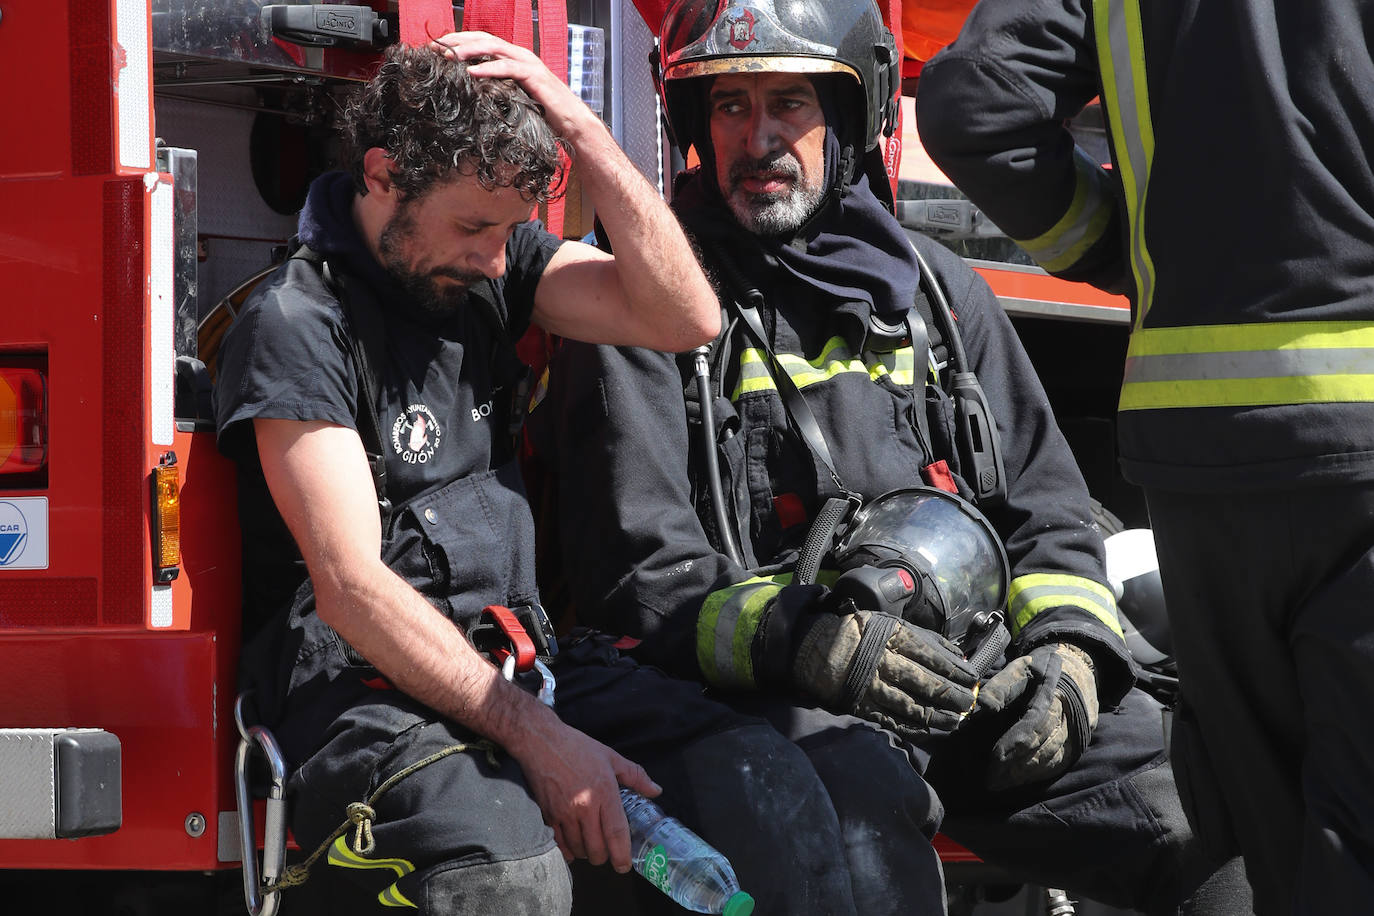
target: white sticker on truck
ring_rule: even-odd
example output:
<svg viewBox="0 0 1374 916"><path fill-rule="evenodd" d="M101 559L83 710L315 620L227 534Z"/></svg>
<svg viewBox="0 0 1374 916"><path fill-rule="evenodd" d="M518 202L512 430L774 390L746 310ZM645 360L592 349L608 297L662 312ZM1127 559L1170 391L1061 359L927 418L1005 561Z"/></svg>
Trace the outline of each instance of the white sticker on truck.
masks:
<svg viewBox="0 0 1374 916"><path fill-rule="evenodd" d="M44 497L0 498L0 571L11 569L47 569L49 562L49 522L48 499Z"/></svg>

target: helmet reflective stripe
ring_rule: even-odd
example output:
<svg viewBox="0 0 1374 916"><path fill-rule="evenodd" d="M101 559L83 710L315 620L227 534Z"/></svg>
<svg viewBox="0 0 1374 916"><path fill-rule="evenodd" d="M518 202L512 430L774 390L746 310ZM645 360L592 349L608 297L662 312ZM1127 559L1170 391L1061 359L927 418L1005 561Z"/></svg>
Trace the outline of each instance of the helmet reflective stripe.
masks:
<svg viewBox="0 0 1374 916"><path fill-rule="evenodd" d="M769 603L792 578L791 572L765 578L755 577L710 593L702 604L697 627L697 652L699 664L708 683L716 686L750 688L756 685L751 652L754 637Z"/></svg>
<svg viewBox="0 0 1374 916"><path fill-rule="evenodd" d="M1237 325L1137 329L1130 339L1120 403L1121 410L1216 406L1254 406L1326 402L1374 402L1374 327L1363 321L1334 322L1274 322Z"/></svg>
<svg viewBox="0 0 1374 916"><path fill-rule="evenodd" d="M1115 198L1105 171L1080 148L1074 147L1074 161L1076 176L1075 193L1067 211L1053 227L1041 235L1027 240L1014 240L1040 265L1050 272L1064 271L1077 263L1084 253L1103 237L1115 208Z"/></svg>
<svg viewBox="0 0 1374 916"><path fill-rule="evenodd" d="M687 62L674 66L669 73L665 73L666 79L682 79L694 77L744 72L779 72L809 74L841 73L860 80L853 68L837 61L800 57L770 57L764 58L734 57L728 58Z"/></svg>
<svg viewBox="0 0 1374 916"><path fill-rule="evenodd" d="M1019 576L1011 580L1008 604L1008 623L1013 638L1041 612L1067 606L1076 607L1089 612L1120 637L1124 635L1117 616L1115 598L1107 587L1093 580L1073 575L1036 573Z"/></svg>
<svg viewBox="0 0 1374 916"><path fill-rule="evenodd" d="M1136 285L1135 320L1139 329L1152 303L1155 281L1153 262L1145 244L1144 220L1147 192L1154 151L1154 141L1143 55L1143 31L1138 0L1093 0L1095 38L1099 56L1104 101L1115 153L1115 167L1124 185L1129 235L1129 254Z"/></svg>
<svg viewBox="0 0 1374 916"><path fill-rule="evenodd" d="M866 374L874 381L889 374L895 384L906 387L913 384L914 357L911 347L901 347L889 353L864 354L867 361L853 356L843 338L835 337L827 341L820 355L810 361L794 354L777 353L778 360L800 390L844 373ZM747 348L741 352L739 381L731 399L736 401L742 394L777 389L769 370L769 360L764 352L756 348Z"/></svg>

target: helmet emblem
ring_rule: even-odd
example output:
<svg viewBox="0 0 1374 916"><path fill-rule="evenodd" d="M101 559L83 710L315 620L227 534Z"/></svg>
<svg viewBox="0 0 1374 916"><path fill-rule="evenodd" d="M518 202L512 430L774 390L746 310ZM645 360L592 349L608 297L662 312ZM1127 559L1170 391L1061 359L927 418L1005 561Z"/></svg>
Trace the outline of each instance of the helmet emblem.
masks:
<svg viewBox="0 0 1374 916"><path fill-rule="evenodd" d="M757 39L754 31L756 22L753 12L746 8L739 17L726 19L729 30L729 36L728 43L738 50L743 51Z"/></svg>

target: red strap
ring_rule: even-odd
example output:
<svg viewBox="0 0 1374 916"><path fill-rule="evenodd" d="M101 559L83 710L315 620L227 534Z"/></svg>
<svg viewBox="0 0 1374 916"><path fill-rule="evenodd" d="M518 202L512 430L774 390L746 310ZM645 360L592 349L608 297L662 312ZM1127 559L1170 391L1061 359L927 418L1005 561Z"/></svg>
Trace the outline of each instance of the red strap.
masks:
<svg viewBox="0 0 1374 916"><path fill-rule="evenodd" d="M774 512L780 525L784 530L807 522L807 518L805 508L799 496L795 493L783 493L773 497Z"/></svg>
<svg viewBox="0 0 1374 916"><path fill-rule="evenodd" d="M532 670L536 658L536 651L533 643L523 626L508 607L497 605L489 605L482 610L483 617L490 616L510 642L516 661L516 671L521 672ZM497 649L492 653L499 666L512 652L505 649Z"/></svg>
<svg viewBox="0 0 1374 916"><path fill-rule="evenodd" d="M958 489L946 460L942 459L922 468L922 475L927 485L957 495Z"/></svg>
<svg viewBox="0 0 1374 916"><path fill-rule="evenodd" d="M468 0L464 7L462 24L465 31L486 31L519 46L532 49L534 45L532 7L530 1L520 2L516 0Z"/></svg>
<svg viewBox="0 0 1374 916"><path fill-rule="evenodd" d="M550 71L566 84L568 80L568 29L566 3L560 2L540 2L539 33L539 55ZM564 228L565 199L561 196L546 203L545 225L552 234L562 237ZM564 176L572 164L560 149L560 159Z"/></svg>
<svg viewBox="0 0 1374 916"><path fill-rule="evenodd" d="M901 162L904 113L903 108L899 103L896 110L895 128L891 136L885 138L884 147L884 167L895 200L897 187Z"/></svg>
<svg viewBox="0 0 1374 916"><path fill-rule="evenodd" d="M515 0L466 0L462 23L464 31L485 31L525 48L535 49L532 3ZM565 6L560 3L542 3L540 13L539 40L540 57L551 72L567 82L567 19ZM555 235L562 237L565 206L560 198L546 205L545 226ZM568 160L560 153L565 172L569 165Z"/></svg>
<svg viewBox="0 0 1374 916"><path fill-rule="evenodd" d="M670 0L633 0L635 7L655 37L658 37L664 15L669 5Z"/></svg>
<svg viewBox="0 0 1374 916"><path fill-rule="evenodd" d="M419 46L454 30L455 19L451 0L403 0L399 8L400 40L403 44L410 46Z"/></svg>
<svg viewBox="0 0 1374 916"><path fill-rule="evenodd" d="M901 162L903 113L900 103L900 81L901 73L897 73L897 84L894 88L894 94L898 96L897 116L894 133L885 140L884 163L894 198L896 197L899 170ZM880 0L879 5L884 23L893 33L897 52L897 63L894 67L894 73L902 69L899 63L903 61L904 49L904 37L901 25L902 0Z"/></svg>

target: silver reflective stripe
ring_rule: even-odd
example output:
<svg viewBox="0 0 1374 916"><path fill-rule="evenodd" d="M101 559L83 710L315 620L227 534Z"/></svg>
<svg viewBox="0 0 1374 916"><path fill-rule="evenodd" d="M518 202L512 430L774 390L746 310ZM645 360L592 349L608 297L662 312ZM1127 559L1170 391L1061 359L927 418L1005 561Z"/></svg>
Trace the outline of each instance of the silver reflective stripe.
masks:
<svg viewBox="0 0 1374 916"><path fill-rule="evenodd" d="M1129 345L1119 407L1124 410L1222 406L1255 406L1309 403L1374 402L1374 326L1366 322L1263 322L1243 325L1219 325L1184 328L1147 328L1134 331Z"/></svg>
<svg viewBox="0 0 1374 916"><path fill-rule="evenodd" d="M1126 381L1131 383L1184 380L1221 379L1258 379L1282 377L1374 373L1374 352L1367 349L1313 350L1245 351L1202 354L1181 354L1135 357L1128 359L1125 372Z"/></svg>
<svg viewBox="0 0 1374 916"><path fill-rule="evenodd" d="M1118 636L1122 635L1114 598L1105 586L1087 578L1065 574L1032 573L1020 576L1012 580L1009 591L1008 604L1009 629L1014 637L1040 613L1062 607L1076 607L1091 614Z"/></svg>
<svg viewBox="0 0 1374 916"><path fill-rule="evenodd" d="M1128 224L1130 258L1137 291L1136 308L1136 327L1140 326L1152 303L1155 281L1154 267L1145 241L1144 220L1154 145L1144 58L1143 32L1138 0L1094 0L1094 25L1105 104L1115 152L1115 166L1124 187Z"/></svg>
<svg viewBox="0 0 1374 916"><path fill-rule="evenodd" d="M1032 239L1014 239L1046 271L1057 272L1070 268L1082 258L1085 252L1100 240L1109 224L1114 207L1114 197L1103 169L1082 148L1074 147L1075 191L1068 209L1058 222L1046 232Z"/></svg>
<svg viewBox="0 0 1374 916"><path fill-rule="evenodd" d="M770 578L755 577L710 593L702 604L697 627L697 657L707 682L717 686L748 688L755 686L751 650L754 638L768 604L791 579L791 572Z"/></svg>

